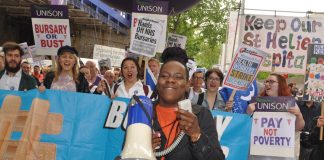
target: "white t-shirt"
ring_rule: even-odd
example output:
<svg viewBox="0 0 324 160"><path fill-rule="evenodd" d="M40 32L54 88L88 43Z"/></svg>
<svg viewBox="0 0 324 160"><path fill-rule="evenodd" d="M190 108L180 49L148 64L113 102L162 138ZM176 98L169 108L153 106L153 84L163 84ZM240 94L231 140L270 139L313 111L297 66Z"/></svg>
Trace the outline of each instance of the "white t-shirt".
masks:
<svg viewBox="0 0 324 160"><path fill-rule="evenodd" d="M188 99L190 99L190 100L194 97L199 95L200 93L194 91L192 86L191 88L190 86L189 95ZM201 88L201 93L206 91L205 90L204 88Z"/></svg>
<svg viewBox="0 0 324 160"><path fill-rule="evenodd" d="M17 91L19 90L19 86L22 74L22 70L20 69L15 75L11 77L12 76L7 75L7 71L5 71L5 72L1 78L0 81L0 89L7 90L13 90Z"/></svg>
<svg viewBox="0 0 324 160"><path fill-rule="evenodd" d="M129 90L128 92L126 91L124 81L120 82L116 92L115 95L118 97L122 97L131 98L134 94L139 95L143 95L149 97L152 95L152 91L150 87L148 85L148 94L146 95L144 91L142 82L139 79ZM112 91L114 88L115 87L112 87Z"/></svg>

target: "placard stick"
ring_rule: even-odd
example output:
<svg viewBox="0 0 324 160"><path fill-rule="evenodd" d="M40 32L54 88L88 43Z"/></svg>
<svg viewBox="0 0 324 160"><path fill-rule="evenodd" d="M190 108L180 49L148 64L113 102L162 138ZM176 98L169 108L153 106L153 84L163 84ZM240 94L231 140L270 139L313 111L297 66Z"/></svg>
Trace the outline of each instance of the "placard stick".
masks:
<svg viewBox="0 0 324 160"><path fill-rule="evenodd" d="M233 101L234 100L234 96L235 96L237 90L235 89L233 89L233 90L228 101L229 103L229 101ZM228 111L232 110L233 104L232 102L232 105L230 107L226 108L226 111Z"/></svg>
<svg viewBox="0 0 324 160"><path fill-rule="evenodd" d="M53 54L51 57L52 63L52 67L53 69L56 68L56 64L57 66L56 62L56 58Z"/></svg>
<svg viewBox="0 0 324 160"><path fill-rule="evenodd" d="M144 68L144 85L146 85L146 68L148 67L148 63L149 57L146 57L145 55L144 59L145 63Z"/></svg>
<svg viewBox="0 0 324 160"><path fill-rule="evenodd" d="M320 137L319 138L321 142L323 139L323 126L321 126L320 129ZM324 102L321 102L321 116L323 116L324 114Z"/></svg>
<svg viewBox="0 0 324 160"><path fill-rule="evenodd" d="M142 63L144 56L141 55L139 58L138 63L141 68L142 64Z"/></svg>

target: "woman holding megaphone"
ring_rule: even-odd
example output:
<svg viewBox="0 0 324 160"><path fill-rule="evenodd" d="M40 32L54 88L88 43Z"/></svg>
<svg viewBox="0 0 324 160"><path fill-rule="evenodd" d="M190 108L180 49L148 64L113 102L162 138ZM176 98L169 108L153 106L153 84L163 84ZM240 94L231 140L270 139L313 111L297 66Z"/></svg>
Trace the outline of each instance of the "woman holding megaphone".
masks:
<svg viewBox="0 0 324 160"><path fill-rule="evenodd" d="M224 160L224 155L220 146L214 120L208 108L202 107L198 105L193 105L192 108L190 103L185 103L179 107L178 102L186 99L186 91L189 86L189 75L187 67L186 69L187 57L186 52L182 49L178 47L172 47L164 50L162 57L163 64L161 68L157 83L158 99L154 105L153 128L154 131L152 144L158 159L162 159L205 160ZM184 107L188 109L179 109Z"/></svg>

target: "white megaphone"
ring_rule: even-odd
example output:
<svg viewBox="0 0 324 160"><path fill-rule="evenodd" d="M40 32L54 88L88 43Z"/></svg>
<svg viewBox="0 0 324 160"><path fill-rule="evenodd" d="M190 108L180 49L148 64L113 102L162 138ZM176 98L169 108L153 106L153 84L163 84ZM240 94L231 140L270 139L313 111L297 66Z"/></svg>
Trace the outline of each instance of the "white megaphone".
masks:
<svg viewBox="0 0 324 160"><path fill-rule="evenodd" d="M128 111L128 117L126 133L126 138L123 150L120 158L123 160L156 160L155 154L153 153L152 144L152 121L153 107L151 99L145 96L138 96L134 95L131 101Z"/></svg>

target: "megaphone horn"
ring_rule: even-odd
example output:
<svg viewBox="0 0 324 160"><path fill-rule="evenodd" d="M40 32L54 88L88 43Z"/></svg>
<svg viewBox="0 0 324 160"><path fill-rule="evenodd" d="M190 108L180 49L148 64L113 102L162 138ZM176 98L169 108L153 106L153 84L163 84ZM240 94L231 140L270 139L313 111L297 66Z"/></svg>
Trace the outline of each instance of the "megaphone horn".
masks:
<svg viewBox="0 0 324 160"><path fill-rule="evenodd" d="M156 160L155 156L152 149L152 121L153 107L151 99L145 96L138 96L134 95L129 106L127 126L126 133L126 139L124 147L121 154L121 160Z"/></svg>

